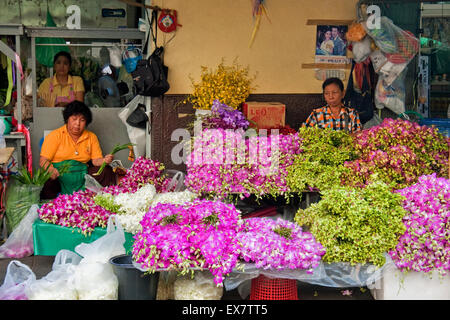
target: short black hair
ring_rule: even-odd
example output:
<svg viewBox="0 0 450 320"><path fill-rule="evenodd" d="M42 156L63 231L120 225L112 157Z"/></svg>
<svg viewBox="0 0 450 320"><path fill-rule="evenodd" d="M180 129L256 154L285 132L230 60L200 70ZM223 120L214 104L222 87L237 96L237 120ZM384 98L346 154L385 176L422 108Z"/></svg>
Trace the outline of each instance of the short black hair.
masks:
<svg viewBox="0 0 450 320"><path fill-rule="evenodd" d="M63 56L67 58L69 62L69 65L73 64L72 63L72 59L70 53L65 51L61 51L56 54L55 54L53 63L55 63L57 59L61 56Z"/></svg>
<svg viewBox="0 0 450 320"><path fill-rule="evenodd" d="M344 91L344 85L342 81L338 78L334 77L332 77L325 80L322 85L322 89L325 90L326 87L331 84L335 84L339 87L341 91Z"/></svg>
<svg viewBox="0 0 450 320"><path fill-rule="evenodd" d="M75 100L65 106L62 112L65 124L66 122L66 125L70 116L79 114L83 116L85 118L86 122L86 126L90 124L92 121L92 114L90 108L87 106L82 102Z"/></svg>

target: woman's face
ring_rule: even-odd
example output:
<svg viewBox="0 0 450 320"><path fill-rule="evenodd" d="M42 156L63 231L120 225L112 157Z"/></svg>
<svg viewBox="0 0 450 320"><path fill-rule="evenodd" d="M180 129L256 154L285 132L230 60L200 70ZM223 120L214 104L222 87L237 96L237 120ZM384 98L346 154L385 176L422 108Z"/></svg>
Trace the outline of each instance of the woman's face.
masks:
<svg viewBox="0 0 450 320"><path fill-rule="evenodd" d="M340 106L344 97L344 91L341 90L337 84L334 83L330 83L332 84L327 85L324 90L324 97L327 103L330 107Z"/></svg>
<svg viewBox="0 0 450 320"><path fill-rule="evenodd" d="M68 58L64 56L59 56L54 63L54 71L57 75L64 76L68 75L70 68L70 63Z"/></svg>
<svg viewBox="0 0 450 320"><path fill-rule="evenodd" d="M80 114L74 114L76 115L72 115L68 118L67 127L67 128L70 134L77 136L81 136L86 127L86 120L84 116Z"/></svg>
<svg viewBox="0 0 450 320"><path fill-rule="evenodd" d="M331 37L331 31L326 31L325 34L325 40L329 40Z"/></svg>

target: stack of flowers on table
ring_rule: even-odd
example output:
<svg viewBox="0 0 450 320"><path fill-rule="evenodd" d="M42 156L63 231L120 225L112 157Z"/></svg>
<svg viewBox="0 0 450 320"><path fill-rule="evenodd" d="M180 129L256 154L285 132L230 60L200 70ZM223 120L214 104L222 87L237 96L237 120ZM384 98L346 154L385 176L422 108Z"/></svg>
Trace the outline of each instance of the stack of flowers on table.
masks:
<svg viewBox="0 0 450 320"><path fill-rule="evenodd" d="M403 218L403 222L406 228L405 233L401 236L397 245L389 253L397 268L403 271L415 271L419 272L430 273L436 270L439 274L444 275L450 271L450 180L445 178L439 177L435 174L421 176L416 184L406 188L395 191L406 198L403 202L403 206L407 213Z"/></svg>
<svg viewBox="0 0 450 320"><path fill-rule="evenodd" d="M190 273L195 268L207 269L213 274L215 284L221 287L224 276L233 270L238 260L240 249L236 237L242 228L242 222L240 214L232 204L228 204L218 201L198 200L180 205L162 203L150 208L141 221L142 230L135 235L132 253L133 261L140 265L141 269L151 273L159 269L172 269L177 270L182 274Z"/></svg>
<svg viewBox="0 0 450 320"><path fill-rule="evenodd" d="M286 180L288 184L293 192L302 192L306 190L326 190L336 185L341 185L342 176L344 172L349 170L343 166L344 162L349 160L353 160L356 156L353 137L345 131L335 131L329 128L305 127L299 129L298 135L301 140L301 148L302 152L294 156L292 164L288 168Z"/></svg>
<svg viewBox="0 0 450 320"><path fill-rule="evenodd" d="M324 263L347 262L353 265L370 263L379 267L383 266L386 261L385 254L396 246L400 237L406 229L402 221L406 212L402 206L403 196L397 193L393 193L388 185L378 179L364 188L356 188L336 185L329 189L321 191L322 199L318 202L305 209L299 209L295 216L295 222L302 226L307 227L314 236L326 249L326 253L323 257Z"/></svg>
<svg viewBox="0 0 450 320"><path fill-rule="evenodd" d="M112 201L112 198L125 193L124 197L128 197L146 186L140 194L147 193L144 202L153 197L156 192L165 192L169 191L167 187L171 181L164 176L164 165L156 161L143 157L138 157L119 184L102 188L98 194L111 196L96 199L97 193L87 190L83 191L81 190L69 195L61 195L49 202L42 205L38 211L39 217L44 222L58 225L66 227L79 228L84 235L89 235L94 231L95 227L106 228L109 216L118 212L121 205ZM133 208L133 203L127 209Z"/></svg>
<svg viewBox="0 0 450 320"><path fill-rule="evenodd" d="M437 128L422 126L416 123L401 119L384 119L380 125L355 133L354 137L357 159L347 161L344 166L351 169L342 175L347 185L363 187L372 181L370 177L376 172L377 178L391 185L393 189L401 189L416 183L420 176L435 173L441 177L448 175L448 156L450 140L439 133Z"/></svg>
<svg viewBox="0 0 450 320"><path fill-rule="evenodd" d="M194 137L191 150L187 157L187 174L185 180L186 187L193 192L203 196L209 196L223 199L238 194L241 198L248 197L252 194L257 196L268 195L276 195L289 193L289 188L286 181L287 171L293 160L293 155L301 152L300 145L300 140L297 134L260 136L254 136L246 137L246 133L242 130L227 130L219 128L216 129L206 129L198 136Z"/></svg>
<svg viewBox="0 0 450 320"><path fill-rule="evenodd" d="M242 112L222 103L217 99L213 103L211 109L211 114L207 115L200 116L202 123L202 129L208 128L211 129L215 129L219 128L226 129L241 129L246 130L250 124Z"/></svg>
<svg viewBox="0 0 450 320"><path fill-rule="evenodd" d="M246 262L254 263L256 268L265 269L305 269L310 272L319 265L322 257L325 253L325 248L319 243L315 239L311 233L303 231L301 227L295 223L279 218L276 220L265 218L249 218L245 220L244 229L238 235L238 240L242 246L239 258Z"/></svg>

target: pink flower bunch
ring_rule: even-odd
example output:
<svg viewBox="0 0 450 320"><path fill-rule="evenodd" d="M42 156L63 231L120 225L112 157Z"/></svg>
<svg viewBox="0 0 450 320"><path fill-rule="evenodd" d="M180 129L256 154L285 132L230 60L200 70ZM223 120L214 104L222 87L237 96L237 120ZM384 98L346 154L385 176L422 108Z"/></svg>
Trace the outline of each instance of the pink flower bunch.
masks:
<svg viewBox="0 0 450 320"><path fill-rule="evenodd" d="M394 262L399 269L410 270L422 272L431 272L434 268L443 275L450 270L450 180L445 178L437 177L436 173L419 177L418 182L412 186L396 191L407 198L403 202L403 207L407 211L407 215L403 218L403 222L406 227L406 232L401 236L397 245L394 250L390 251L389 253Z"/></svg>
<svg viewBox="0 0 450 320"><path fill-rule="evenodd" d="M70 195L64 194L60 195L52 201L47 203L44 203L38 211L40 219L45 222L67 227L80 228L82 234L87 235L91 233L94 229L96 227L106 228L108 219L112 213L100 206L95 204L94 199L95 193L88 191L77 191Z"/></svg>
<svg viewBox="0 0 450 320"><path fill-rule="evenodd" d="M191 268L202 268L209 269L214 276L214 280L217 285L221 285L225 275L232 271L238 260L239 252L239 246L236 240L237 233L242 229L242 221L239 213L232 204L197 199L192 202L179 205L161 203L150 209L141 220L142 230L135 235L132 253L133 259L145 269L151 271L161 268L170 268L186 272Z"/></svg>
<svg viewBox="0 0 450 320"><path fill-rule="evenodd" d="M411 185L416 182L421 175L436 173L440 176L446 176L448 168L448 155L450 140L439 133L436 128L421 126L416 123L401 119L384 119L381 124L354 134L357 160L347 162L343 165L352 171L343 178L344 184L355 186L364 186L371 182L369 176L376 173L384 182L392 184L394 189L400 189Z"/></svg>
<svg viewBox="0 0 450 320"><path fill-rule="evenodd" d="M287 169L293 162L293 156L301 152L300 146L301 142L298 134L259 136L251 136L247 139L243 130L209 129L203 131L200 136L194 138L192 151L187 158L187 172L185 183L189 190L197 194L212 195L221 198L225 198L233 194L238 194L242 197L248 197L252 194L258 195L273 194L281 194L289 192L289 188L286 182Z"/></svg>
<svg viewBox="0 0 450 320"><path fill-rule="evenodd" d="M257 268L270 269L306 269L312 273L312 269L318 266L322 257L326 251L324 247L317 241L311 233L304 232L298 224L279 218L276 220L265 218L250 218L245 220L244 230L238 234L238 240L242 246L241 250L240 259L249 262L253 262Z"/></svg>
<svg viewBox="0 0 450 320"><path fill-rule="evenodd" d="M156 188L157 192L166 192L170 179L166 179L163 174L164 168L165 168L163 164L157 161L141 156L134 161L130 169L128 169L126 175L121 179L119 184L106 187L101 191L115 195L122 193L133 193L146 184L154 184Z"/></svg>

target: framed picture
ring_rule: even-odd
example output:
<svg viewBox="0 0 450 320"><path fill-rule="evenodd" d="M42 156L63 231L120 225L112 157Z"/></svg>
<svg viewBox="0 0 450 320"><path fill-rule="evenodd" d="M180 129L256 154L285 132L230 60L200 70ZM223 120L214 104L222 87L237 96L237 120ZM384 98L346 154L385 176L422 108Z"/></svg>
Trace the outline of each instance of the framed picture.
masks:
<svg viewBox="0 0 450 320"><path fill-rule="evenodd" d="M317 25L316 45L315 52L316 59L315 63L348 63L348 58L346 57L347 47L347 40L345 36L348 29L348 25Z"/></svg>

